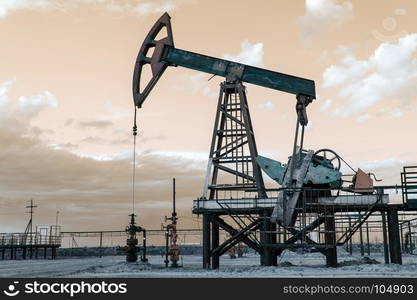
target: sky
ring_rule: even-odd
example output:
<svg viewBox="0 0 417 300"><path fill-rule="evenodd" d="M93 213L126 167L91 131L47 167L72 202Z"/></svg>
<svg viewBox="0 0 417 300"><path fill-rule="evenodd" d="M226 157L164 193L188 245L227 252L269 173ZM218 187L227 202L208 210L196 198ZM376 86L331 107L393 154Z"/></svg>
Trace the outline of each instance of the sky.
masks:
<svg viewBox="0 0 417 300"><path fill-rule="evenodd" d="M127 226L132 200L133 114L134 110L131 88L133 68L139 48L152 25L166 11L170 14L175 44L178 48L253 65L314 80L318 97L308 108L310 122L305 135L305 147L313 150L332 148L355 168L375 173L386 185L399 183L402 166L416 164L417 140L412 138L417 126L417 2L413 0L372 0L366 1L312 0L280 1L124 0L0 0L0 158L0 232L23 231L28 220L27 201L33 198L36 206L34 224L55 224L56 212L59 211L59 223L65 231L120 230ZM178 67L167 70L138 113L139 134L137 148L136 209L139 224L147 228L159 228L165 215L171 214L171 178L176 177L180 228L197 228L200 220L192 214L192 200L201 197L219 86L223 78L215 77L209 81L209 75ZM259 154L285 162L291 151L296 118L294 95L247 84L248 98Z"/></svg>

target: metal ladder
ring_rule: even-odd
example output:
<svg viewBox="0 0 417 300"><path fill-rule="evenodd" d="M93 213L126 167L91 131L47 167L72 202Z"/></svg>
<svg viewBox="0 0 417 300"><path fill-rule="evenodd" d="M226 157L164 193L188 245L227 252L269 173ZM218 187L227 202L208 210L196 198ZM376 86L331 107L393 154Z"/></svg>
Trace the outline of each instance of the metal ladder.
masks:
<svg viewBox="0 0 417 300"><path fill-rule="evenodd" d="M403 203L407 203L409 205L413 205L413 206L417 205L417 166L404 166L401 175L402 195Z"/></svg>
<svg viewBox="0 0 417 300"><path fill-rule="evenodd" d="M379 192L377 190L377 199L373 204L369 205L368 209L363 213L359 212L358 210L356 219L353 224L350 225L349 229L340 236L337 240L337 245L343 245L351 239L352 237L367 220L372 214L373 213L375 208L378 204L382 203L383 195L384 197L383 191Z"/></svg>

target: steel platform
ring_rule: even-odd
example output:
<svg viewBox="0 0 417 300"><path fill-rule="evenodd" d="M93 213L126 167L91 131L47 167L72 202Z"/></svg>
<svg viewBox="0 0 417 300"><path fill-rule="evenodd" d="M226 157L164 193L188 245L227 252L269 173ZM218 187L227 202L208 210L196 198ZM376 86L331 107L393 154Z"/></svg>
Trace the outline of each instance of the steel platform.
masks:
<svg viewBox="0 0 417 300"><path fill-rule="evenodd" d="M211 200L203 199L198 199L193 201L193 213L198 214L210 212L227 213L231 211L236 212L249 213L251 212L256 213L260 210L266 209L271 210L276 206L277 198L273 198L250 198L228 199L215 199ZM377 201L377 195L373 194L371 195L345 195L326 197L318 197L314 203L306 203L303 207L309 211L315 211L331 207L338 211L350 211L366 210ZM388 205L389 201L389 194L384 194L381 200L382 201L376 205L382 207Z"/></svg>

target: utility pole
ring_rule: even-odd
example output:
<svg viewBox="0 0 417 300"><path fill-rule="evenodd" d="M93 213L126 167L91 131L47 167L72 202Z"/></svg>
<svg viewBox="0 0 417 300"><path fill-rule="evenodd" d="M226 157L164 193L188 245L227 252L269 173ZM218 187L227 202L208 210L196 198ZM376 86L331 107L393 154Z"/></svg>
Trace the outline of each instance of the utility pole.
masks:
<svg viewBox="0 0 417 300"><path fill-rule="evenodd" d="M58 228L58 217L60 212L58 211L56 211L56 224L55 222L56 229L55 229L57 232Z"/></svg>
<svg viewBox="0 0 417 300"><path fill-rule="evenodd" d="M34 208L38 208L37 207L36 205L33 205L33 199L30 200L30 205L28 205L25 207L30 209L28 213L30 214L30 219L28 224L27 229L29 229L30 236L32 241L33 225L33 220Z"/></svg>
<svg viewBox="0 0 417 300"><path fill-rule="evenodd" d="M34 205L33 204L33 199L30 200L30 205L25 205L27 206L25 207L30 209L28 213L30 214L30 219L25 230L25 235L29 234L30 238L30 257L32 260L33 250L33 218L34 208L38 207Z"/></svg>

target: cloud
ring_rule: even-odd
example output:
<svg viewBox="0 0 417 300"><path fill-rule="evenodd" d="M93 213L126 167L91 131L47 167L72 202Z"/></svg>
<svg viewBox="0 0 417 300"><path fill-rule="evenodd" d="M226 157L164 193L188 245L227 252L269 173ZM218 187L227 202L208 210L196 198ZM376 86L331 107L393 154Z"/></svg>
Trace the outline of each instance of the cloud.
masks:
<svg viewBox="0 0 417 300"><path fill-rule="evenodd" d="M332 104L332 100L328 99L327 99L320 108L320 111L324 112L328 111Z"/></svg>
<svg viewBox="0 0 417 300"><path fill-rule="evenodd" d="M390 158L382 160L375 160L361 163L360 166L361 168L373 170L371 169L381 169L393 167L401 165L403 165L407 162L404 160L399 160L393 157Z"/></svg>
<svg viewBox="0 0 417 300"><path fill-rule="evenodd" d="M109 155L81 156L69 151L79 146L71 143L58 144L53 141L44 141L39 136L39 128L32 125L30 121L57 104L57 100L48 92L13 99L8 95L13 86L14 80L0 83L0 139L2 143L0 150L0 187L2 191L0 198L1 213L0 232L7 228L14 231L23 231L27 221L23 216L26 199L34 198L37 205L35 224L54 224L55 211L60 210L60 223L68 230L123 229L128 221L128 215L131 211L132 171L132 152ZM170 212L171 204L171 182L173 176L177 179L177 197L180 216L190 216L191 200L200 196L204 179L206 162L197 159L190 155L175 155L145 151L137 155L137 205L140 219L139 224L147 228L158 228L163 217ZM190 220L182 220L182 226L189 227L197 226ZM118 137L123 138L123 131Z"/></svg>
<svg viewBox="0 0 417 300"><path fill-rule="evenodd" d="M24 96L19 97L18 102L19 100L19 109L21 113L28 117L32 118L36 116L43 110L46 108L55 108L58 106L58 102L51 92L45 90L44 92L34 95L28 97Z"/></svg>
<svg viewBox="0 0 417 300"><path fill-rule="evenodd" d="M73 124L75 120L72 118L70 118L66 120L64 124L65 126L69 126Z"/></svg>
<svg viewBox="0 0 417 300"><path fill-rule="evenodd" d="M209 97L214 98L218 97L218 92L215 92L209 85L208 80L211 76L205 73L195 73L197 74L193 74L188 78L191 82L192 92L195 93L200 93L204 95Z"/></svg>
<svg viewBox="0 0 417 300"><path fill-rule="evenodd" d="M94 120L92 121L82 121L78 122L78 125L83 128L93 128L100 129L107 128L115 125L114 124L114 123L110 121L104 120ZM66 124L68 122L67 120ZM70 123L69 123L67 124L72 124Z"/></svg>
<svg viewBox="0 0 417 300"><path fill-rule="evenodd" d="M141 16L144 16L152 14L158 14L175 9L179 4L185 1L178 1L174 2L170 0L160 1L143 1L129 0L122 0L118 1L110 0L76 0L68 1L46 0L0 0L0 18L3 18L13 13L23 10L44 11L56 9L63 10L77 9L82 5L91 5L95 7L100 7L105 10L122 13L130 12L135 13Z"/></svg>
<svg viewBox="0 0 417 300"><path fill-rule="evenodd" d="M58 101L50 91L46 91L30 96L20 96L17 101L14 101L9 98L8 93L12 87L15 81L14 80L11 80L0 83L0 125L14 131L22 131L29 132L28 124L41 113L40 112L46 109L58 107ZM39 133L40 128L30 127L31 130Z"/></svg>
<svg viewBox="0 0 417 300"><path fill-rule="evenodd" d="M403 105L409 105L410 99L415 98L417 90L417 34L410 34L400 39L395 43L382 43L367 60L358 60L352 53L346 53L339 65L333 65L327 68L323 75L324 82L323 87L328 88L338 88L340 97L350 99L349 104L338 108L335 112L341 115L349 115L362 113L385 97L396 97L401 99Z"/></svg>
<svg viewBox="0 0 417 300"><path fill-rule="evenodd" d="M50 0L4 0L0 1L0 18L5 17L10 14L16 12L20 10L35 10L51 8L52 6L52 1Z"/></svg>
<svg viewBox="0 0 417 300"><path fill-rule="evenodd" d="M170 11L176 8L178 6L172 1L163 1L161 2L149 1L147 2L140 3L133 9L140 15L147 15L155 13L161 13Z"/></svg>
<svg viewBox="0 0 417 300"><path fill-rule="evenodd" d="M255 66L262 67L263 65L263 58L264 52L263 47L263 43L260 43L250 44L248 40L244 40L241 44L241 48L239 53L235 55L227 54L226 53L223 57L224 59L241 63Z"/></svg>
<svg viewBox="0 0 417 300"><path fill-rule="evenodd" d="M267 111L272 111L276 106L275 104L270 101L267 101L267 102L260 104L259 105L260 108Z"/></svg>
<svg viewBox="0 0 417 300"><path fill-rule="evenodd" d="M104 144L111 145L115 142L112 140L107 139L97 136L90 136L81 140L80 143L98 144Z"/></svg>
<svg viewBox="0 0 417 300"><path fill-rule="evenodd" d="M389 158L377 160L367 161L356 163L355 165L360 168L366 172L370 172L375 174L378 179L382 179L382 182L374 182L375 185L393 185L400 184L400 174L403 170L403 166L410 165L415 165L417 161L409 161L401 159L394 157L389 157ZM394 195L390 195L391 198L390 201L395 202L399 200L400 196L396 197L391 197ZM389 192L393 190L388 190L385 192Z"/></svg>
<svg viewBox="0 0 417 300"><path fill-rule="evenodd" d="M305 0L306 10L306 14L303 16L298 18L298 22L302 38L307 39L311 39L322 35L323 33L343 24L351 18L353 14L353 7L351 2L347 1L340 4L333 0Z"/></svg>
<svg viewBox="0 0 417 300"><path fill-rule="evenodd" d="M23 137L0 129L0 138L4 144L0 150L0 156L8 158L0 160L0 187L2 191L0 198L2 212L20 212L23 208L23 200L34 198L38 206L36 217L37 224L47 224L53 222L52 217L56 209L62 212L64 218L63 223L65 230L123 229L128 220L127 216L130 212L132 172L131 157L127 153L105 158L80 157L56 145L44 145L38 138ZM180 209L179 215L189 215L190 200L200 196L204 173L203 168L196 168L192 161L182 158L172 159L166 156L150 153L143 153L137 157L137 201L141 225L150 228L157 228L164 215L169 212L170 206L171 178L176 176L178 184L178 202L189 209ZM11 224L24 229L25 219L2 216L1 224ZM159 203L159 209L154 208L154 203ZM195 223L187 225L183 226L194 227Z"/></svg>
<svg viewBox="0 0 417 300"><path fill-rule="evenodd" d="M362 123L369 119L370 115L369 117L369 114L364 114L360 116L355 120L359 123Z"/></svg>
<svg viewBox="0 0 417 300"><path fill-rule="evenodd" d="M398 108L394 109L391 113L391 116L394 118L401 118L403 116L403 112L399 109Z"/></svg>
<svg viewBox="0 0 417 300"><path fill-rule="evenodd" d="M229 60L245 64L261 67L263 66L263 57L264 53L263 48L263 43L250 44L248 40L244 40L241 44L240 52L235 55L229 54L223 55L223 58ZM199 93L211 98L218 98L218 90L215 91L209 86L208 79L212 77L204 73L196 73L186 78L191 81L192 93ZM267 105L268 107L263 106L262 109L272 109L271 103Z"/></svg>
<svg viewBox="0 0 417 300"><path fill-rule="evenodd" d="M9 101L8 97L8 93L12 86L15 81L13 80L9 80L1 83L0 84L0 107L3 107L7 105Z"/></svg>

